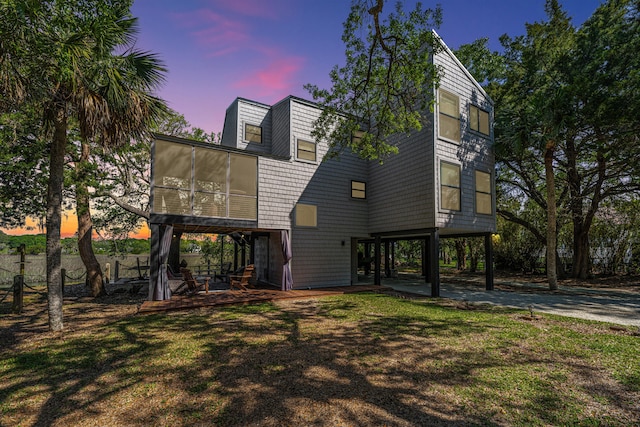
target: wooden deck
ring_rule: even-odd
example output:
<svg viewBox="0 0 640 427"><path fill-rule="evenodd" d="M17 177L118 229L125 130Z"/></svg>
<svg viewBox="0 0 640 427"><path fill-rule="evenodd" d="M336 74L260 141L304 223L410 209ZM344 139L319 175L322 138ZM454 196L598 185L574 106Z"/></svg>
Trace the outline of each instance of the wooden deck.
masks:
<svg viewBox="0 0 640 427"><path fill-rule="evenodd" d="M139 310L139 314L145 314L177 310L186 310L203 307L209 307L258 303L286 299L298 299L313 298L350 293L365 292L379 292L391 289L383 286L367 285L355 285L351 286L323 288L305 290L298 290L284 291L272 289L259 289L244 291L212 291L208 293L201 292L196 295L189 296L175 295L169 300L157 301L144 301Z"/></svg>

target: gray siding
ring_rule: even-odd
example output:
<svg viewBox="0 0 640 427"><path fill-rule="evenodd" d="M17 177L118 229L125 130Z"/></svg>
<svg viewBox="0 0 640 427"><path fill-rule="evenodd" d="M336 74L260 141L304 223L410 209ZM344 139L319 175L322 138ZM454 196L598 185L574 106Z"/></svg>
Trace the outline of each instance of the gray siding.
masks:
<svg viewBox="0 0 640 427"><path fill-rule="evenodd" d="M238 117L238 99L236 99L226 110L221 142L221 145L230 147L237 148L237 139Z"/></svg>
<svg viewBox="0 0 640 427"><path fill-rule="evenodd" d="M435 163L436 193L436 225L442 234L481 232L492 232L496 230L495 219L495 183L492 187L494 215L479 215L475 213L475 169L491 173L495 182L494 173L493 134L488 138L470 130L469 125L469 105L476 105L490 112L490 119L492 123L493 107L490 99L449 50L445 50L435 56L434 62L444 70L444 75L441 80L440 87L459 96L460 100L461 130L461 143L457 144L438 138L437 126L435 132L437 138ZM440 209L440 174L439 170L441 161L450 162L461 166L461 211L453 212ZM435 116L437 119L437 108Z"/></svg>
<svg viewBox="0 0 640 427"><path fill-rule="evenodd" d="M315 287L351 283L351 237L368 237L368 200L351 199L351 180L367 181L367 163L350 154L345 154L340 159L313 163L294 160L286 161L263 157L259 158L259 229L290 229L293 253L292 268L294 287ZM290 147L295 147L296 138L300 137L309 140L311 124L318 114L318 110L308 104L294 100L291 104L291 127L294 131L290 139ZM318 226L314 228L297 227L293 225L295 205L299 202L316 205ZM322 141L317 146L319 160L327 153L328 145Z"/></svg>
<svg viewBox="0 0 640 427"><path fill-rule="evenodd" d="M272 107L272 154L283 157L292 157L291 144L291 98L287 97Z"/></svg>
<svg viewBox="0 0 640 427"><path fill-rule="evenodd" d="M370 162L369 196L369 213L370 233L377 233L428 228L434 227L433 170L433 148L432 125L423 126L423 130L408 137L404 137L398 144L399 153L385 160L381 166L378 162Z"/></svg>
<svg viewBox="0 0 640 427"><path fill-rule="evenodd" d="M242 99L238 99L237 143L237 148L243 149L254 152L259 153L271 154L272 148L272 129L271 110L269 106ZM245 140L244 131L245 123L262 127L262 143L250 143Z"/></svg>

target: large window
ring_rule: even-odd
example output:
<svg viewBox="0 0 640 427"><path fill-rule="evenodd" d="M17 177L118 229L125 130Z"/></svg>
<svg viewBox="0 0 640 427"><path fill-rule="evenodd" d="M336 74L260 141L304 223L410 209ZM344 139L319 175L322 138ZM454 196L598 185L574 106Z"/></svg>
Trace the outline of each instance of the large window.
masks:
<svg viewBox="0 0 640 427"><path fill-rule="evenodd" d="M366 184L365 182L357 181L351 181L351 197L354 198L361 199L365 199L366 197Z"/></svg>
<svg viewBox="0 0 640 427"><path fill-rule="evenodd" d="M441 209L448 210L453 210L457 211L461 210L461 171L460 166L445 162L441 162L440 167L440 197L441 201L440 205Z"/></svg>
<svg viewBox="0 0 640 427"><path fill-rule="evenodd" d="M246 123L245 122L244 131L244 141L249 142L258 143L262 143L262 127L258 126Z"/></svg>
<svg viewBox="0 0 640 427"><path fill-rule="evenodd" d="M475 170L475 184L476 206L476 213L490 215L493 213L492 206L491 181L491 174L483 171Z"/></svg>
<svg viewBox="0 0 640 427"><path fill-rule="evenodd" d="M295 225L301 227L317 227L317 206L308 204L301 203L297 203L295 209Z"/></svg>
<svg viewBox="0 0 640 427"><path fill-rule="evenodd" d="M315 162L317 157L316 154L316 145L315 143L299 139L297 141L297 159Z"/></svg>
<svg viewBox="0 0 640 427"><path fill-rule="evenodd" d="M489 113L473 105L470 105L469 118L470 125L470 129L474 131L479 132L485 135L489 136L490 134Z"/></svg>
<svg viewBox="0 0 640 427"><path fill-rule="evenodd" d="M153 191L153 213L254 220L257 219L257 157L229 152L222 150L156 140L153 162L154 180Z"/></svg>
<svg viewBox="0 0 640 427"><path fill-rule="evenodd" d="M459 100L458 96L444 90L439 90L439 136L455 142L460 142L460 121Z"/></svg>

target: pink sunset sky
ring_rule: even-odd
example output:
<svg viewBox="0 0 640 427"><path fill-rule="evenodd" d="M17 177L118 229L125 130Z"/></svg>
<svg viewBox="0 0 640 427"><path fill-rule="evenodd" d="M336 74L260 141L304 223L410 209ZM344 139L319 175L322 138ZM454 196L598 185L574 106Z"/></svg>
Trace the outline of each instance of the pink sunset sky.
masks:
<svg viewBox="0 0 640 427"><path fill-rule="evenodd" d="M330 82L328 75L334 65L343 64L342 24L349 12L350 0L135 0L131 13L138 18L139 31L136 48L157 54L168 69L165 83L158 95L167 101L171 108L184 115L191 125L212 132L221 132L226 109L238 96L271 105L289 95L312 99L303 86L308 82L328 89ZM515 36L525 33L525 23L545 20L544 0L443 0L443 24L437 31L452 50L482 37L489 37L491 49L500 49L498 38L505 33ZM560 2L572 18L574 25L579 26L592 14L601 2L597 0L565 0ZM76 225L73 212L69 212L63 227L63 236L74 235ZM3 230L11 234L36 233L40 231L32 229ZM387 0L385 11L393 10L396 0ZM415 1L405 1L406 9L413 9ZM424 7L434 7L437 2L423 1Z"/></svg>
<svg viewBox="0 0 640 427"><path fill-rule="evenodd" d="M139 33L137 47L158 54L168 68L167 80L159 95L168 101L170 107L184 115L191 125L212 132L221 132L226 109L236 97L243 97L271 105L289 95L312 99L302 85L309 83L328 88L330 71L334 65L343 63L342 23L347 17L351 1L345 0L136 0L132 9L133 15L139 18ZM525 33L525 23L544 20L544 0L447 0L439 2L443 5L443 24L437 31L452 50L482 37L489 37L492 49L499 49L498 37L505 33L514 36ZM600 4L600 0L566 0L560 2L578 26L592 14ZM394 8L395 0L388 0L384 7L389 11ZM424 7L434 7L437 2L423 1ZM407 8L413 8L416 2L406 1Z"/></svg>

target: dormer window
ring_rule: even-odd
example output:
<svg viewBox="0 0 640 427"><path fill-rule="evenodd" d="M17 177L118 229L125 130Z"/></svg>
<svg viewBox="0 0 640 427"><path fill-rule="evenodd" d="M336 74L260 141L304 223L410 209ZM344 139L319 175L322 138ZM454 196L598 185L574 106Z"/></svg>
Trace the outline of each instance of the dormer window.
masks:
<svg viewBox="0 0 640 427"><path fill-rule="evenodd" d="M251 143L262 143L262 127L258 126L247 123L245 123L244 130L244 141Z"/></svg>
<svg viewBox="0 0 640 427"><path fill-rule="evenodd" d="M306 161L315 162L317 158L316 153L316 143L299 139L297 141L297 159Z"/></svg>

